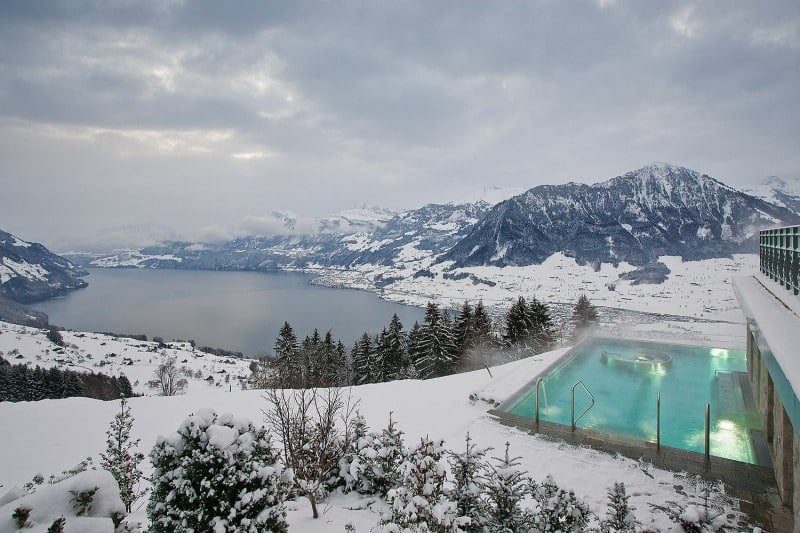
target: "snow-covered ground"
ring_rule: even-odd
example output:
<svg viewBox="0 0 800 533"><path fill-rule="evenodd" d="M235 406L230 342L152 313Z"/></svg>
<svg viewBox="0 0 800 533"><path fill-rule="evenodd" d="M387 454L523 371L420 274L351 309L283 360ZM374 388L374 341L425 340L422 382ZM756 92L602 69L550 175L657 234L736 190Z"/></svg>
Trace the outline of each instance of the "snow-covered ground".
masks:
<svg viewBox="0 0 800 533"><path fill-rule="evenodd" d="M666 282L657 285L635 284L617 279L620 273L634 269L629 265L604 265L597 272L557 253L540 266L463 269L472 276L461 280L443 279L444 266L430 265L435 278L407 276L382 292L383 298L420 305L430 300L455 308L463 301L482 299L498 316L518 295L533 296L566 310L584 292L600 310L606 332L618 336L654 338L738 348L744 345L744 320L729 282L732 275L756 272L758 257L746 255L700 262L684 262L677 258L660 258L672 270ZM406 445L414 445L422 435L444 438L451 449L460 450L467 431L479 446L492 446L499 456L506 441L511 444L511 453L521 457L522 466L538 481L551 473L558 484L585 498L594 514L604 515L607 489L617 481L625 482L639 521L653 530L680 530L663 514L649 505L688 501L674 486L692 487L684 475L667 472L624 458L550 441L500 424L486 412L497 402L502 402L562 354L563 349L493 368L491 375L485 370L425 381L410 380L351 388L371 428L377 430L386 425L390 411L405 434ZM159 435L174 431L187 415L205 407L262 422L266 402L257 390L241 390L239 377L249 376L249 361L223 358L198 352L186 343L170 343L168 348L158 348L157 344L91 333L63 332L68 347L60 354L41 330L0 323L0 349L10 361L127 375L138 393L155 394L146 385L157 365L166 357L175 357L189 381L188 393L173 397L146 396L131 399L135 438L141 438L143 452L148 452ZM88 456L96 457L105 447L105 432L118 407L118 403L75 398L17 403L0 403L0 427L4 427L0 457L0 495L42 473L46 476L67 469ZM336 493L323 503L319 520L313 520L306 500L289 503L289 520L292 531L342 531L349 522L359 531L369 531L378 521L385 504L374 499ZM318 271L321 283L374 290L372 283L376 271ZM138 505L133 517L145 521L144 505ZM420 258L414 257L414 268L419 268Z"/></svg>
<svg viewBox="0 0 800 533"><path fill-rule="evenodd" d="M135 393L150 395L159 392L147 386L147 382L153 379L154 371L163 362L173 358L180 371L180 377L187 380L186 392L191 394L211 389L240 390L251 373L249 366L252 360L217 356L194 349L188 342L168 342L166 347L159 347L159 343L122 337L116 338L105 334L62 331L65 348L59 347L47 339L45 330L0 322L0 355L13 364L25 364L31 367L57 368L82 372L93 372L116 376L123 374L130 380Z"/></svg>
<svg viewBox="0 0 800 533"><path fill-rule="evenodd" d="M663 504L667 501L687 501L673 488L677 485L691 487L684 476L667 472L627 459L546 440L500 424L487 413L494 401L502 401L560 356L565 350L561 349L494 368L491 375L484 370L425 381L410 380L353 387L350 391L372 429L380 430L387 423L390 411L404 433L406 445L412 445L425 435L443 438L451 449L461 450L467 431L478 445L495 447L494 455L500 455L506 442L510 442L512 454L520 456L523 468L539 481L551 473L558 484L585 499L594 513L603 516L606 508L606 490L619 480L625 483L638 519L649 528L666 531L674 527L664 514L651 509L650 504ZM97 457L105 445L105 430L119 408L118 402L105 402L82 398L21 403L0 403L0 426L4 428L0 458L0 482L4 491L28 481L36 474L58 473L89 456ZM174 431L186 416L206 407L248 418L261 424L266 403L259 390L229 392L215 389L171 397L140 397L131 399L130 404L135 420L132 437L141 439L143 451L148 452L158 436ZM349 522L359 531L368 531L378 522L383 503L351 494L336 494L322 503L320 519L314 520L305 499L289 503L289 522L292 531L342 531ZM145 520L144 504L134 510L134 518ZM148 463L145 474L152 472ZM4 331L3 337L14 335Z"/></svg>

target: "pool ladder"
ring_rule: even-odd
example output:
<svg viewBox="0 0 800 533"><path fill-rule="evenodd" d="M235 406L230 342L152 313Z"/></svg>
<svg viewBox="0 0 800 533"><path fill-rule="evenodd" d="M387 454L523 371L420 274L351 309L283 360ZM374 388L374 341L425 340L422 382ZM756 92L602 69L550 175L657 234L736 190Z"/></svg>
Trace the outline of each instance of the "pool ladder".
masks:
<svg viewBox="0 0 800 533"><path fill-rule="evenodd" d="M571 428L574 432L576 428L576 423L595 405L596 401L595 397L590 391L582 380L578 380L572 387L571 392ZM577 418L575 416L575 388L579 385L582 387L589 397L591 402ZM535 395L535 423L538 425L540 421L540 387L542 383L542 379L540 378L536 380Z"/></svg>
<svg viewBox="0 0 800 533"><path fill-rule="evenodd" d="M581 379L572 385L571 394L571 428L574 432L576 428L576 424L580 418L582 418L595 404L595 398ZM578 385L580 385L588 395L591 401L590 405L585 408L577 418L575 416L575 390Z"/></svg>

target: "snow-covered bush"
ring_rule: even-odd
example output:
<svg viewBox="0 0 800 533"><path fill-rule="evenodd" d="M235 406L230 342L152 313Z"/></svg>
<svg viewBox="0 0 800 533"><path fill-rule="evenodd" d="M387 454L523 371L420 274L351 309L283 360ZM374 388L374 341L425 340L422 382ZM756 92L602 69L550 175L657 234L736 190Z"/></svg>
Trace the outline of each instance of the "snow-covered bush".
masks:
<svg viewBox="0 0 800 533"><path fill-rule="evenodd" d="M547 532L561 532L584 531L590 518L591 513L587 505L575 496L574 492L564 490L558 487L552 477L548 475L543 483L531 482L531 493L537 505L533 515L533 524L536 531Z"/></svg>
<svg viewBox="0 0 800 533"><path fill-rule="evenodd" d="M635 532L638 524L633 513L635 508L630 506L628 502L629 498L624 483L619 482L614 484L613 489L609 489L607 493L608 497L608 508L605 519L601 523L601 528L603 532L619 532L624 533L631 532Z"/></svg>
<svg viewBox="0 0 800 533"><path fill-rule="evenodd" d="M268 433L262 428L257 428L248 420L206 411L189 417L181 424L177 432L165 437L160 437L149 455L154 467L153 490L147 510L153 533L192 530L196 531L235 532L287 531L285 502L292 483L291 471L285 469Z"/></svg>
<svg viewBox="0 0 800 533"><path fill-rule="evenodd" d="M440 440L434 441L428 438L423 438L420 443L401 466L402 486L389 490L388 497L390 509L388 514L382 518L378 529L383 532L420 531L455 532L464 531L460 528L469 524L469 518L458 516L456 503L448 499L444 489L447 476L447 466L444 457L444 441Z"/></svg>
<svg viewBox="0 0 800 533"><path fill-rule="evenodd" d="M403 432L398 429L390 412L388 425L379 433L365 433L357 423L354 438L341 464L340 476L345 480L345 490L354 490L363 494L377 494L385 497L392 488L398 487L401 483L400 465L403 463L405 454L402 439ZM362 428L366 427L364 422Z"/></svg>
<svg viewBox="0 0 800 533"><path fill-rule="evenodd" d="M100 470L89 470L52 484L39 487L36 492L29 494L19 491L5 495L0 500L7 503L0 505L0 531L17 531L18 520L22 520L34 531L62 530L69 532L101 532L114 533L117 522L125 515L124 505L120 498L118 486L110 473ZM17 511L20 509L30 509L28 513Z"/></svg>

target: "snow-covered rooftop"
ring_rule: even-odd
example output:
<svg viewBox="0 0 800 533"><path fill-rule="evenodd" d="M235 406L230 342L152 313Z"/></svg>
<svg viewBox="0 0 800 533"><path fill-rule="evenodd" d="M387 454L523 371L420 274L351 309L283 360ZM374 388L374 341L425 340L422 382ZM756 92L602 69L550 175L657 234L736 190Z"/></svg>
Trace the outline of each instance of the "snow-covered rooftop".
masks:
<svg viewBox="0 0 800 533"><path fill-rule="evenodd" d="M763 357L785 409L796 431L800 430L800 360L798 349L798 340L800 340L800 298L765 276L759 275L733 278L736 291L748 320L748 324L755 336Z"/></svg>

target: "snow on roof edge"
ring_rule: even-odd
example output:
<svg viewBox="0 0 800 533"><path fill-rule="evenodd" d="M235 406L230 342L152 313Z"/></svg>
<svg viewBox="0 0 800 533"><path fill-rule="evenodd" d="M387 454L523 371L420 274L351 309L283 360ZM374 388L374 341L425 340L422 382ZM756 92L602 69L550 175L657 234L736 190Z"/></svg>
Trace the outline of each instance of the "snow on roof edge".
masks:
<svg viewBox="0 0 800 533"><path fill-rule="evenodd" d="M800 358L797 347L798 335L800 331L800 301L792 302L789 297L797 299L794 295L773 281L761 276L733 276L734 290L747 317L748 327L753 333L765 363L796 434L800 432Z"/></svg>

